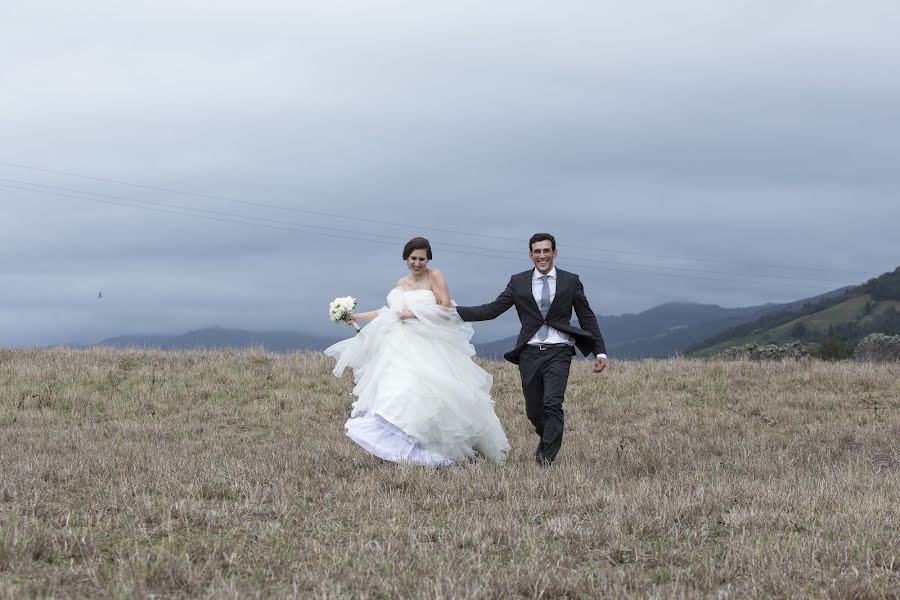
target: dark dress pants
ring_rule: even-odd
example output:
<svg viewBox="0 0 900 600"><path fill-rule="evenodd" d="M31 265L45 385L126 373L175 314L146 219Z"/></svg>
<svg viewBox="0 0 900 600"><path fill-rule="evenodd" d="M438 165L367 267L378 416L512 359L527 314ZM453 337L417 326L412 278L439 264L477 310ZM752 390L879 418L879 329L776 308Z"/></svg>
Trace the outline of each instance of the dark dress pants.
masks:
<svg viewBox="0 0 900 600"><path fill-rule="evenodd" d="M520 372L527 416L541 439L536 452L536 459L541 463L552 463L560 450L564 428L564 417L563 404L574 348L566 345L539 346L526 346L520 357Z"/></svg>

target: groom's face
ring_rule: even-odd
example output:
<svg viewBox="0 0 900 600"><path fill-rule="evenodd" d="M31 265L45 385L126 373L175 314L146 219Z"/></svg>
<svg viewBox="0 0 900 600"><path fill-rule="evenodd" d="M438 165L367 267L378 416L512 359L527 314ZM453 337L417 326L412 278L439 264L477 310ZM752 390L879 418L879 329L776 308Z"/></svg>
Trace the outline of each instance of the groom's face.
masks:
<svg viewBox="0 0 900 600"><path fill-rule="evenodd" d="M553 267L553 262L557 255L557 251L552 248L552 243L548 240L532 243L529 255L538 271L542 274L548 274Z"/></svg>

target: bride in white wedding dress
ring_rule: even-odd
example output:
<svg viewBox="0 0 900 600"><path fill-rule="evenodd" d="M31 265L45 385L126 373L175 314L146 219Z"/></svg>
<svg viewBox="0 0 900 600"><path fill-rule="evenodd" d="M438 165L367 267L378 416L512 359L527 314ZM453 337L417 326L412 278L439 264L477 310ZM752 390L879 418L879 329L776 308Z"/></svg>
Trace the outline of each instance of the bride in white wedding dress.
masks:
<svg viewBox="0 0 900 600"><path fill-rule="evenodd" d="M452 305L446 281L440 271L427 267L432 255L430 244L423 238L414 238L404 247L403 256L410 271L387 296L388 305L376 311L351 315L353 321L372 320L360 333L325 350L325 354L337 358L334 374L339 378L347 367L353 369L355 402L349 419L345 425L347 435L370 453L388 461L436 466L448 465L480 456L497 463L504 462L509 445L490 396L493 377L473 362L474 348L470 343L473 332L471 326L460 319Z"/></svg>

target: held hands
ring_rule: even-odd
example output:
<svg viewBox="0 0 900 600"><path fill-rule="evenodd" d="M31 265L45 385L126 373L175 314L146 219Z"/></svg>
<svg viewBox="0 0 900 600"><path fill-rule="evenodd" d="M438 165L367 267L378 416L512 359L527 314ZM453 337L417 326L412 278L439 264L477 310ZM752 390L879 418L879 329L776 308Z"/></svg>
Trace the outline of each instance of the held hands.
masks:
<svg viewBox="0 0 900 600"><path fill-rule="evenodd" d="M407 309L404 309L400 315L400 320L403 321L412 319L416 319L416 317L414 313Z"/></svg>
<svg viewBox="0 0 900 600"><path fill-rule="evenodd" d="M606 358L601 357L597 357L592 369L592 373L600 373L606 368L608 361Z"/></svg>

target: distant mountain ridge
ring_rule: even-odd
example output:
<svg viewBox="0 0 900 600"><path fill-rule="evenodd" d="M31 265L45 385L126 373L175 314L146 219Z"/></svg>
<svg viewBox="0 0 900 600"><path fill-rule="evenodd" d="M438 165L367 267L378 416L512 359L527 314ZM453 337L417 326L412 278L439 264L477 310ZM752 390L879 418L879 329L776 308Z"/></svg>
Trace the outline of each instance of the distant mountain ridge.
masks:
<svg viewBox="0 0 900 600"><path fill-rule="evenodd" d="M712 304L688 303L667 303L656 306L640 313L598 317L610 356L619 359L662 358L685 352L690 347L732 328L770 314L787 311L844 294L848 288L842 288L816 297L785 304L766 304L752 307L726 308ZM178 334L135 334L112 337L92 345L122 348L150 348L166 350L240 348L264 347L271 352L320 351L346 336L325 337L287 330L257 331L218 327L209 327ZM475 345L478 355L485 358L499 358L515 344L516 335L497 341Z"/></svg>
<svg viewBox="0 0 900 600"><path fill-rule="evenodd" d="M154 334L139 334L118 336L106 339L94 345L101 346L110 346L118 348L150 348L166 350L239 348L249 348L261 346L272 352L287 352L305 350L321 350L336 342L338 338L330 338L291 331L255 331L214 327L211 327L174 335Z"/></svg>

